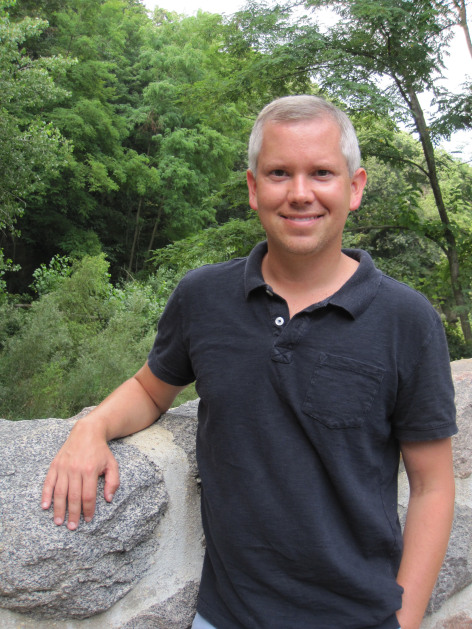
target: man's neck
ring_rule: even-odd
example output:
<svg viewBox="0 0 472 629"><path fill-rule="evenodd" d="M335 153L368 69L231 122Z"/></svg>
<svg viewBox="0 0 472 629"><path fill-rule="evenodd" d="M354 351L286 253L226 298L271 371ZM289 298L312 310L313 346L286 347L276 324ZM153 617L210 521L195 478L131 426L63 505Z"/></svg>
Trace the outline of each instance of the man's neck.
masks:
<svg viewBox="0 0 472 629"><path fill-rule="evenodd" d="M335 293L352 277L358 266L358 262L339 251L329 257L307 256L270 256L270 248L262 262L262 273L265 281L272 287L275 292L287 301L291 317L312 304L321 302Z"/></svg>

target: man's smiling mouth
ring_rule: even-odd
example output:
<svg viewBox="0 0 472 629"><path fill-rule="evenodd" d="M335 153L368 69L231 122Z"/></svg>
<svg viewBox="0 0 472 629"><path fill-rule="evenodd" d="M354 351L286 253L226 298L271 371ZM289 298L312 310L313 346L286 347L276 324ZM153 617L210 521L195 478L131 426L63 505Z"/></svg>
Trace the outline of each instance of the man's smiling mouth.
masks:
<svg viewBox="0 0 472 629"><path fill-rule="evenodd" d="M319 219L321 218L321 215L311 216L290 216L282 215L282 217L286 220L294 221L299 222L307 222Z"/></svg>

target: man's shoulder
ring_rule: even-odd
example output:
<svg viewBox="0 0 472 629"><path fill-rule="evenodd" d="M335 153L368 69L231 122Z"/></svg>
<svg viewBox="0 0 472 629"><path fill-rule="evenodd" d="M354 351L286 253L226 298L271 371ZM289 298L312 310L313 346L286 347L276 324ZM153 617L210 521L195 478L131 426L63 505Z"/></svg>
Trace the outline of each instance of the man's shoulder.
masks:
<svg viewBox="0 0 472 629"><path fill-rule="evenodd" d="M369 253L360 249L343 250L358 261L362 270L360 274L360 281L366 283L373 284L379 287L380 298L392 306L397 306L401 309L407 306L429 311L434 309L431 303L425 295L416 289L406 283L395 278L387 274L380 268L376 264Z"/></svg>
<svg viewBox="0 0 472 629"><path fill-rule="evenodd" d="M234 272L239 272L244 269L247 259L246 257L241 257L239 258L233 258L229 260L215 263L207 264L197 267L189 271L184 277L187 278L191 281L195 281L201 278L205 278L225 276Z"/></svg>
<svg viewBox="0 0 472 629"><path fill-rule="evenodd" d="M421 309L434 309L431 303L425 295L405 282L401 281L382 272L382 276L381 287L385 294L385 296L394 299L394 303L395 303L402 307L402 304L411 306L415 306Z"/></svg>
<svg viewBox="0 0 472 629"><path fill-rule="evenodd" d="M383 273L378 293L378 299L381 305L382 312L391 325L418 339L423 338L425 334L428 338L435 331L442 329L442 322L439 313L433 305L424 294L405 283Z"/></svg>
<svg viewBox="0 0 472 629"><path fill-rule="evenodd" d="M244 276L247 258L235 258L230 260L217 263L203 265L187 272L180 282L180 289L185 291L192 290L216 290L232 284Z"/></svg>
<svg viewBox="0 0 472 629"><path fill-rule="evenodd" d="M406 283L390 276L377 266L369 253L360 249L344 249L345 253L360 263L356 272L345 286L342 296L346 299L347 307L355 314L364 313L375 320L391 320L399 321L411 318L414 313L419 320L430 320L439 317L430 301L420 292Z"/></svg>

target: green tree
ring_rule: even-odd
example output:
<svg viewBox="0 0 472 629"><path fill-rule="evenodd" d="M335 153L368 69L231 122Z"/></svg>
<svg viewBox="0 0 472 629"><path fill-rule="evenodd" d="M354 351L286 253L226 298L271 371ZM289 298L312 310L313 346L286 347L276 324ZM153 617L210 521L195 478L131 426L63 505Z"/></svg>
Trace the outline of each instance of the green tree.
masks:
<svg viewBox="0 0 472 629"><path fill-rule="evenodd" d="M125 220L114 202L114 195L118 193L126 180L127 149L124 143L129 134L128 121L120 110L130 99L129 94L134 84L133 67L142 43L142 29L150 22L142 5L131 0L97 0L45 2L35 3L33 8L27 0L19 0L16 10L17 19L30 11L50 22L39 39L27 38L24 45L32 59L41 55L60 56L69 60L69 69L58 78L61 88L72 96L68 101L50 102L38 95L38 106L41 110L42 119L55 126L69 142L72 152L66 168L48 189L47 199L30 194L25 214L19 225L23 236L14 243L16 255L21 258L28 246L28 257L34 262L48 259L57 252L75 255L92 254L107 246L112 250L116 233L121 234Z"/></svg>
<svg viewBox="0 0 472 629"><path fill-rule="evenodd" d="M188 271L203 265L226 261L234 258L247 256L256 244L265 239L265 234L257 217L252 216L245 220L237 219L231 220L219 226L208 228L194 235L171 244L154 252L150 258L150 262L154 268L164 271L172 271L175 275L175 282L179 279Z"/></svg>
<svg viewBox="0 0 472 629"><path fill-rule="evenodd" d="M133 283L119 289L112 287L106 259L101 255L92 257L85 257L71 268L58 258L36 275L35 286L42 291L40 296L23 315L21 322L10 313L8 321L9 329L4 329L3 317L0 327L0 415L11 419L47 416L65 417L73 414L85 406L97 403L121 382L132 375L143 364L155 333L156 323L168 295L167 285Z"/></svg>
<svg viewBox="0 0 472 629"><path fill-rule="evenodd" d="M240 136L247 129L248 121L241 112L241 103L228 98L221 87L231 67L231 57L222 45L224 28L220 16L200 13L194 18L179 18L175 15L160 11L154 14L155 27L148 32L149 38L140 60L140 75L145 85L139 107L133 111L134 131L128 142L136 151L146 155L149 167L155 168L159 175L155 180L156 187L149 193L133 195L136 216L133 240L128 269L137 270L152 249L195 232L215 221L215 198L246 150ZM143 242L140 265L137 259L136 244L139 240Z"/></svg>
<svg viewBox="0 0 472 629"><path fill-rule="evenodd" d="M73 151L67 166L48 191L47 200L35 195L29 198L26 213L19 225L22 235L8 251L9 257L26 258L26 247L35 267L57 253L77 256L105 251L112 265L115 279L121 272L136 273L142 269L150 251L238 213L243 217L248 205L243 199L246 136L252 119L245 92L229 92L223 87L242 62L224 45L228 29L219 16L201 13L193 19L158 10L151 21L142 4L134 0L61 0L33 3L28 0L17 0L16 19L29 13L48 20L49 25L39 40L30 37L25 44L31 57L59 54L76 61L61 78L61 86L73 96L70 100L59 104L44 103L42 117L53 124L69 141Z"/></svg>
<svg viewBox="0 0 472 629"><path fill-rule="evenodd" d="M15 5L13 1L0 0L0 216L0 230L13 230L16 220L25 210L30 195L43 195L60 170L65 167L69 154L69 148L57 128L43 117L41 108L68 99L68 92L57 85L56 81L72 65L61 56L53 56L33 58L24 51L25 41L40 38L47 26L45 21L27 17L16 23L9 20L8 9Z"/></svg>

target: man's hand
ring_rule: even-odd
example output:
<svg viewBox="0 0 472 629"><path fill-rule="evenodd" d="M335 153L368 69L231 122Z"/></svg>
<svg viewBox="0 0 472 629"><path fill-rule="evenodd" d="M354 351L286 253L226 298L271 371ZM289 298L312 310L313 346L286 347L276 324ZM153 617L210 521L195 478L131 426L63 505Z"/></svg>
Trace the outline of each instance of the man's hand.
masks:
<svg viewBox="0 0 472 629"><path fill-rule="evenodd" d="M56 456L51 465L44 484L41 504L43 509L48 509L54 497L54 521L58 526L64 522L66 507L68 503L68 529L73 530L77 528L82 507L85 521L91 521L95 510L98 476L105 475L104 497L109 503L119 485L118 465L107 444L110 440L126 436L147 428L163 413L168 409L176 396L184 387L170 385L154 376L147 363L135 375L120 386L87 416L77 421L65 443Z"/></svg>
<svg viewBox="0 0 472 629"><path fill-rule="evenodd" d="M85 521L89 523L95 512L98 476L105 475L104 497L110 503L119 485L119 474L118 465L106 442L104 436L100 434L87 417L77 422L66 441L51 464L43 488L41 507L48 510L54 496L54 521L56 525L61 525L64 521L67 504L68 506L68 521L67 525L70 530L76 529L78 525L82 507Z"/></svg>

